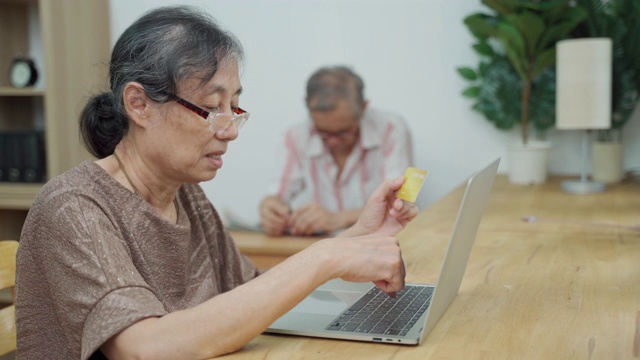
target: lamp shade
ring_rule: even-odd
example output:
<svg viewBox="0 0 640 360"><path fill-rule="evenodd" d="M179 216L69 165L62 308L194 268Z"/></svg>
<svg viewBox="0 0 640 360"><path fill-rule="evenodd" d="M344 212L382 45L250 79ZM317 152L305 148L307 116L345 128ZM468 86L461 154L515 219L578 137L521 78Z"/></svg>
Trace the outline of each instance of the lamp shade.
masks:
<svg viewBox="0 0 640 360"><path fill-rule="evenodd" d="M556 128L565 130L578 129L606 129L611 127L612 40L608 38L584 38L559 41L556 46L556 76L557 80L556 105Z"/></svg>

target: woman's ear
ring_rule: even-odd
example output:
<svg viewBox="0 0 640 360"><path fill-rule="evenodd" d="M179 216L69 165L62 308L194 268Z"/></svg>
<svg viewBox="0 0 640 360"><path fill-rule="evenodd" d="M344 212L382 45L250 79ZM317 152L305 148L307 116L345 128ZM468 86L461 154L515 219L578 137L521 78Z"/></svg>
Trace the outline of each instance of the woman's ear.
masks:
<svg viewBox="0 0 640 360"><path fill-rule="evenodd" d="M148 123L152 109L151 104L151 100L148 98L143 86L136 82L130 82L125 85L123 93L124 106L129 119L134 122L139 126L146 127Z"/></svg>

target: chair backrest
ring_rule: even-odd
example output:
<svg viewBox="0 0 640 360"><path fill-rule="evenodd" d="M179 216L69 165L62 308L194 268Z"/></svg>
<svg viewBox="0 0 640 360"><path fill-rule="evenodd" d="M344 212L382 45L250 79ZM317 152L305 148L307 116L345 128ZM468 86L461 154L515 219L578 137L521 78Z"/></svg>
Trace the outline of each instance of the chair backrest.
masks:
<svg viewBox="0 0 640 360"><path fill-rule="evenodd" d="M18 247L18 242L13 240L0 241L0 290L10 289L12 297L14 293L16 266L16 254ZM15 310L14 304L0 309L0 356L16 350L16 333Z"/></svg>

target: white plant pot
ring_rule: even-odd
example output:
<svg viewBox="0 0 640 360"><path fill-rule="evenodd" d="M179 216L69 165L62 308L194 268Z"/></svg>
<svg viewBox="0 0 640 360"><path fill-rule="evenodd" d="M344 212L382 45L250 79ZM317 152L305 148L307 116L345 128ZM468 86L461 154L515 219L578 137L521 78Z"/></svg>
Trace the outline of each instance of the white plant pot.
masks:
<svg viewBox="0 0 640 360"><path fill-rule="evenodd" d="M545 141L529 141L526 146L521 143L511 144L508 148L508 173L509 181L514 184L520 184L524 185L535 184L541 184L546 182L548 170L550 143Z"/></svg>
<svg viewBox="0 0 640 360"><path fill-rule="evenodd" d="M593 180L610 184L620 182L623 178L624 174L623 163L623 145L619 142L601 142L597 141L592 143L591 149L592 163L592 176Z"/></svg>

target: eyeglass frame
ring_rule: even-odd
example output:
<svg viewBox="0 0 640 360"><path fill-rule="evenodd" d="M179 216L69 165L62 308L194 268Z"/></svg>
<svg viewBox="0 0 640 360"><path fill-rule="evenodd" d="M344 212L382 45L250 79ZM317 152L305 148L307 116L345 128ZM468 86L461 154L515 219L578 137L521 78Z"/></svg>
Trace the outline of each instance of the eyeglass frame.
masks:
<svg viewBox="0 0 640 360"><path fill-rule="evenodd" d="M216 131L222 130L223 131L227 130L232 122L238 131L242 128L247 121L250 115L250 113L239 107L231 107L232 112L230 121L227 125L217 130L214 125L216 116L228 116L230 115L222 112L216 113L205 110L198 106L174 94L167 91L162 91L162 93L182 106L193 112L209 122L209 129Z"/></svg>
<svg viewBox="0 0 640 360"><path fill-rule="evenodd" d="M324 140L328 140L334 138L341 140L346 140L350 139L355 136L358 131L360 127L359 124L354 124L348 129L333 133L315 128L314 129L320 138Z"/></svg>

